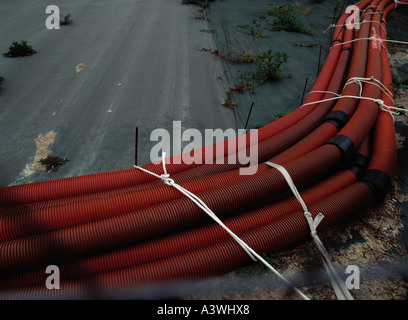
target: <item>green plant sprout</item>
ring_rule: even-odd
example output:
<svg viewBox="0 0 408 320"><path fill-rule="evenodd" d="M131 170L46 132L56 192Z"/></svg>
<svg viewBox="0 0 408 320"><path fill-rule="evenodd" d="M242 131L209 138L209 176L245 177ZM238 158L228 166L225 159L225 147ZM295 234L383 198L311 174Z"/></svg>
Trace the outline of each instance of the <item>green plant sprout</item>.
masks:
<svg viewBox="0 0 408 320"><path fill-rule="evenodd" d="M299 4L295 3L294 5L289 5L275 6L259 13L258 12L257 18L252 19L252 24L242 24L237 26L238 29L245 31L256 37L266 37L264 30L278 31L282 30L290 32L295 32L312 35L312 31L308 25L299 17L299 14L306 15L310 13L310 8L301 8Z"/></svg>
<svg viewBox="0 0 408 320"><path fill-rule="evenodd" d="M9 52L3 53L3 56L8 57L19 57L30 56L37 53L32 47L31 45L28 45L26 40L22 40L20 44L16 41L12 42L12 44L9 48Z"/></svg>
<svg viewBox="0 0 408 320"><path fill-rule="evenodd" d="M271 22L271 30L276 31L282 30L290 32L294 32L306 34L312 34L310 27L305 24L299 17L298 13L293 6L285 5L280 6L276 6L268 11L267 14L274 18Z"/></svg>
<svg viewBox="0 0 408 320"><path fill-rule="evenodd" d="M73 23L72 18L71 20L71 16L72 15L68 14L66 15L61 18L60 19L60 25L69 25Z"/></svg>
<svg viewBox="0 0 408 320"><path fill-rule="evenodd" d="M265 50L258 56L254 63L256 67L256 71L255 78L262 82L269 80L277 80L282 78L282 73L281 66L286 63L289 57L286 53L276 52L272 53L272 50Z"/></svg>
<svg viewBox="0 0 408 320"><path fill-rule="evenodd" d="M229 90L225 92L226 96L225 100L223 104L225 106L231 109L235 108L233 107L238 107L238 106L235 102L233 92Z"/></svg>
<svg viewBox="0 0 408 320"><path fill-rule="evenodd" d="M398 94L400 90L401 91L406 92L406 91L408 87L408 76L402 77L403 76L398 76L397 78L393 80L393 81L390 85L394 87L396 90L395 89L395 94Z"/></svg>
<svg viewBox="0 0 408 320"><path fill-rule="evenodd" d="M263 50L255 54L251 55L251 60L254 64L256 68L255 72L243 72L239 74L239 83L233 88L231 90L238 93L242 93L247 92L254 93L257 86L261 84L266 81L273 81L278 80L282 78L282 65L287 62L289 57L286 53L276 52L272 52L272 50Z"/></svg>

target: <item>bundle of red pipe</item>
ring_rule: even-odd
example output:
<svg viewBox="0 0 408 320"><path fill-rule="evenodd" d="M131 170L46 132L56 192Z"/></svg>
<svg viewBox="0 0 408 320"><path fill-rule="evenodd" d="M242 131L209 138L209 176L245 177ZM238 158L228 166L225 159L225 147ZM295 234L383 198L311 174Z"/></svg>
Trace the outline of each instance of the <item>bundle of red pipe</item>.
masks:
<svg viewBox="0 0 408 320"><path fill-rule="evenodd" d="M301 191L301 195L313 216L321 212L325 217L319 225L319 229L334 223L381 198L394 175L396 163L396 148L394 124L391 114L381 109L378 103L380 98L386 106L392 106L392 100L387 91L392 92L392 81L385 43L374 39L374 34L386 39L386 15L400 4L390 0L364 0L355 4L361 10L362 22L359 29L345 27L349 14L345 13L340 17L334 29L331 47L322 69L302 107L282 118L258 129L258 169L255 175L240 175L239 164L184 164L182 154L171 158L166 167L173 180L202 199L213 212L219 216L230 229L257 252L272 252L307 237L310 231L301 206L292 195L282 174L264 163L268 161L283 165ZM0 297L61 297L80 294L91 288L95 290L114 290L129 286L136 287L151 283L166 283L202 278L224 273L248 262L250 258L234 240L183 194L154 177L138 169L125 170L0 188ZM45 286L48 265L57 265L61 273L61 290L48 290ZM206 154L215 155L216 145L202 148L203 163L207 163ZM143 167L159 175L163 172L162 165L152 163ZM371 78L368 82L347 82L347 79ZM227 151L228 140L219 144ZM352 97L332 100L337 95ZM360 91L368 99L359 99ZM246 148L250 148L250 139L247 138Z"/></svg>

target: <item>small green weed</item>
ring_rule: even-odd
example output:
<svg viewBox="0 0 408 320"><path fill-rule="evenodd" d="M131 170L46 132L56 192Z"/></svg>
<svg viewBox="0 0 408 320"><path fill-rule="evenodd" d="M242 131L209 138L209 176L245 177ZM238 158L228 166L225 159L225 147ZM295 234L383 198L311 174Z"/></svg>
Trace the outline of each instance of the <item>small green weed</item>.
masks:
<svg viewBox="0 0 408 320"><path fill-rule="evenodd" d="M69 161L68 159L54 156L48 156L45 158L38 161L41 163L41 164L46 166L46 170L49 171L53 170L55 172L58 170L61 165L63 165Z"/></svg>
<svg viewBox="0 0 408 320"><path fill-rule="evenodd" d="M32 47L32 46L28 44L26 40L22 40L20 44L16 41L12 42L12 44L9 48L9 52L3 53L3 56L8 57L19 57L30 56L37 53Z"/></svg>
<svg viewBox="0 0 408 320"><path fill-rule="evenodd" d="M203 29L199 31L201 32L208 33L212 34L216 32L215 31L211 29Z"/></svg>
<svg viewBox="0 0 408 320"><path fill-rule="evenodd" d="M71 25L73 22L71 18L71 14L67 14L67 15L60 17L60 25Z"/></svg>
<svg viewBox="0 0 408 320"><path fill-rule="evenodd" d="M271 21L271 25L270 29L274 31L278 31L282 30L290 32L294 32L306 34L313 34L309 26L299 18L298 12L296 12L294 6L284 5L281 6L277 6L267 11L267 15L268 15L274 18Z"/></svg>
<svg viewBox="0 0 408 320"><path fill-rule="evenodd" d="M243 72L239 74L239 83L233 88L231 90L238 93L248 92L253 93L255 92L255 88L261 84L266 81L271 81L278 80L282 78L282 65L287 62L289 57L286 53L276 52L272 52L272 50L263 50L255 54L251 54L250 61L254 64L256 68L255 72Z"/></svg>
<svg viewBox="0 0 408 320"><path fill-rule="evenodd" d="M235 108L233 107L238 107L238 106L235 102L233 92L231 91L227 91L225 92L226 96L225 100L223 104L223 105L231 109Z"/></svg>
<svg viewBox="0 0 408 320"><path fill-rule="evenodd" d="M213 2L216 0L182 0L182 4L192 4L200 6L204 8L207 8L211 2Z"/></svg>
<svg viewBox="0 0 408 320"><path fill-rule="evenodd" d="M262 53L255 59L254 63L256 67L256 72L255 77L258 81L277 80L282 78L282 73L281 66L286 63L289 57L286 53L276 52L272 53L271 49L260 52Z"/></svg>
<svg viewBox="0 0 408 320"><path fill-rule="evenodd" d="M249 91L250 93L254 93L256 85L253 82L253 74L248 72L244 72L239 74L240 80L238 86L239 86L245 91Z"/></svg>
<svg viewBox="0 0 408 320"><path fill-rule="evenodd" d="M299 4L295 3L294 5L289 5L275 6L259 13L258 13L257 17L252 20L252 24L243 24L237 26L240 30L247 32L253 36L261 38L266 36L265 30L278 31L282 30L290 32L297 32L311 35L312 31L308 25L299 17L299 14L306 15L310 13L309 7L301 8Z"/></svg>
<svg viewBox="0 0 408 320"><path fill-rule="evenodd" d="M273 119L272 121L279 119L285 116L286 114L287 116L287 113L283 111L279 111L273 114Z"/></svg>
<svg viewBox="0 0 408 320"><path fill-rule="evenodd" d="M253 36L253 37L262 38L266 37L266 33L261 31L262 23L256 19L253 19L252 24L253 25L244 24L246 25L239 25L237 26L238 28L247 32Z"/></svg>
<svg viewBox="0 0 408 320"><path fill-rule="evenodd" d="M401 76L400 76L395 79L393 79L393 81L390 85L394 87L396 90L396 94L400 91L406 92L408 87L408 76L403 77Z"/></svg>

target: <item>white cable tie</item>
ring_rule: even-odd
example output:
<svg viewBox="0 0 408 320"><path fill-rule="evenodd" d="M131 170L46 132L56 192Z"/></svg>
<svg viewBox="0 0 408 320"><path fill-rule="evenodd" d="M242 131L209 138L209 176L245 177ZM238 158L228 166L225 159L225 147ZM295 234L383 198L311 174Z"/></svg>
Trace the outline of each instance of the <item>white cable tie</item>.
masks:
<svg viewBox="0 0 408 320"><path fill-rule="evenodd" d="M343 88L343 93L345 88L345 87L353 83L359 85L360 89L359 96L341 95L337 94L333 92L319 91L312 91L308 93L319 92L333 93L336 97L329 98L311 102L310 103L302 104L301 107L308 105L344 98L353 98L366 100L370 100L378 104L381 110L388 112L395 122L395 118L394 115L400 115L395 110L407 112L408 110L391 106L387 106L382 99L376 99L362 96L363 87L362 86L362 82L376 86L389 97L393 104L393 96L391 91L380 81L373 76L369 78L353 77L347 80Z"/></svg>
<svg viewBox="0 0 408 320"><path fill-rule="evenodd" d="M345 285L341 279L337 274L335 270L330 261L329 253L328 253L320 239L317 234L316 228L325 216L321 213L317 214L315 218L313 219L312 215L309 211L304 201L300 195L291 177L285 168L277 164L270 162L264 162L268 165L276 169L282 174L294 195L302 207L311 232L310 234L322 256L323 263L325 267L331 283L334 290L339 300L353 300L353 298Z"/></svg>
<svg viewBox="0 0 408 320"><path fill-rule="evenodd" d="M386 32L386 28L383 26L383 22L379 21L375 21L366 20L362 21L358 23L360 26L364 23L375 23L379 24L381 28L382 28L384 32Z"/></svg>
<svg viewBox="0 0 408 320"><path fill-rule="evenodd" d="M346 86L352 83L358 84L360 87L360 97L362 94L362 82L377 86L381 90L389 97L392 102L393 100L393 94L383 83L372 76L370 78L366 78L354 77L348 79L343 88L343 92ZM375 83L372 82L377 82Z"/></svg>
<svg viewBox="0 0 408 320"><path fill-rule="evenodd" d="M388 42L404 44L408 44L408 42L407 41L403 41L388 39L384 39L380 38L380 40L377 38L370 37L368 38L359 38L351 40L338 43L332 45L332 47L341 45L354 42L361 40L366 40L379 41L381 45L385 50L386 48L383 43L384 42Z"/></svg>
<svg viewBox="0 0 408 320"><path fill-rule="evenodd" d="M327 31L331 28L334 28L338 26L346 26L344 25L340 25L332 24L330 25L329 25L325 31L323 31L324 34L328 32Z"/></svg>
<svg viewBox="0 0 408 320"><path fill-rule="evenodd" d="M388 42L398 43L403 44L408 44L408 43L407 41L403 41L388 39L383 39L383 41Z"/></svg>
<svg viewBox="0 0 408 320"><path fill-rule="evenodd" d="M394 0L395 4L395 9L397 6L398 5L408 5L408 2L401 1L399 0Z"/></svg>
<svg viewBox="0 0 408 320"><path fill-rule="evenodd" d="M332 94L336 96L340 96L340 94L330 91L314 90L309 92L308 92L307 96L308 95L312 93L321 93Z"/></svg>
<svg viewBox="0 0 408 320"><path fill-rule="evenodd" d="M308 92L306 96L310 95L308 94L319 93L332 94L337 97L340 97L341 95L337 93L329 91L314 90L309 92ZM321 100L319 101L311 102L309 103L303 104L298 108L300 108L304 106L318 103L326 101L327 100Z"/></svg>
<svg viewBox="0 0 408 320"><path fill-rule="evenodd" d="M376 99L360 96L343 95L341 96L330 98L324 99L317 101L310 102L302 105L302 107L309 105L323 102L345 98L363 99L364 100L374 100Z"/></svg>
<svg viewBox="0 0 408 320"><path fill-rule="evenodd" d="M206 213L226 231L230 234L235 241L240 245L251 258L252 260L261 262L269 269L273 272L280 278L289 286L293 289L301 296L306 300L310 299L305 295L297 288L292 284L282 275L275 269L264 259L250 247L234 233L222 222L200 198L181 186L174 182L174 181L166 171L165 160L166 153L163 151L162 158L163 169L164 173L162 175L158 175L139 166L134 165L134 167L152 175L160 179L167 185L175 188L185 195L191 200L200 208Z"/></svg>

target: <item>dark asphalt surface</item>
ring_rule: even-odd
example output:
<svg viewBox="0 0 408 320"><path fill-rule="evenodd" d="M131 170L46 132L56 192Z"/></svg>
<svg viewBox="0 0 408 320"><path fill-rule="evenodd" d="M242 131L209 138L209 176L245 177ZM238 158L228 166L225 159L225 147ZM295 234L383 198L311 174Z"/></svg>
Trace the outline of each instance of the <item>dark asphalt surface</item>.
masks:
<svg viewBox="0 0 408 320"><path fill-rule="evenodd" d="M139 147L138 157L140 166L150 162L150 151L157 142L150 141L150 134L154 129L163 128L172 133L173 121L182 121L182 129L195 128L202 132L206 129L242 128L242 124L237 124L234 112L222 105L227 84L220 59L200 50L204 47L214 47L213 38L210 34L199 31L208 28L207 21L196 20L196 6L181 5L181 0L121 0L117 1L93 0L53 1L60 9L62 15L70 13L74 24L63 26L58 30L48 30L45 25L46 17L45 9L51 3L41 0L33 2L0 0L0 52L5 53L13 41L27 40L38 53L30 57L18 58L0 57L0 75L4 77L0 90L0 186L33 182L131 168L134 163L135 141L135 127L139 125ZM51 131L56 133L55 142L48 147L52 155L71 160L56 172L34 172L26 169L32 165L36 150L35 138ZM75 68L80 62L86 65L79 73Z"/></svg>

